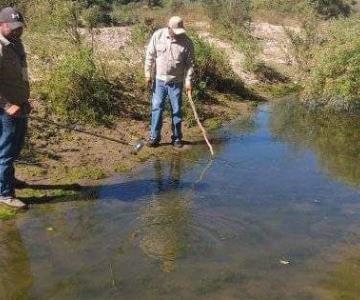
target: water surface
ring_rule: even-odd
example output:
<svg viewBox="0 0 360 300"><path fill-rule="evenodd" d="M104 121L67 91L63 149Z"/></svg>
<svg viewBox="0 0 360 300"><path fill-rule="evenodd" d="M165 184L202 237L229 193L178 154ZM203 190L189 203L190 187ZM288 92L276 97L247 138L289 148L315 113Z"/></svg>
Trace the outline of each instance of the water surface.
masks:
<svg viewBox="0 0 360 300"><path fill-rule="evenodd" d="M86 201L69 201L33 206L31 210L14 220L0 223L0 299L211 299L276 300L281 299L302 300L353 299L351 285L356 285L351 268L340 269L340 276L353 279L344 285L350 289L346 298L341 298L341 286L335 277L348 249L355 252L360 240L360 141L359 137L360 119L341 116L314 115L289 103L260 106L253 119L238 121L218 133L222 141L216 146L217 158L209 163L206 146L198 146L191 154L176 154L169 160L153 160L142 170L124 177L110 179L99 189L99 199Z"/></svg>

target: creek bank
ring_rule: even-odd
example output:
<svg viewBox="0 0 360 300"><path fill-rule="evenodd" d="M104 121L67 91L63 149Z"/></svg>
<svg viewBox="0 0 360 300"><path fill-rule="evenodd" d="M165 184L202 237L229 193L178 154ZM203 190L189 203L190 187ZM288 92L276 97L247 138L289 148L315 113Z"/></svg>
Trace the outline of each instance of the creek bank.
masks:
<svg viewBox="0 0 360 300"><path fill-rule="evenodd" d="M17 165L17 177L29 183L29 188L18 191L18 196L35 202L48 201L54 198L63 197L93 197L93 187L99 186L99 180L136 169L151 157L167 158L175 151L169 143L171 135L171 126L168 114L164 123L163 136L163 145L156 149L150 149L146 147L136 156L131 154L132 148L126 145L65 129L60 129L54 125L36 120L30 120L30 135L27 148L24 152L22 160L31 164L21 163ZM210 130L219 128L225 123L231 120L250 115L257 103L242 99L238 101L233 95L225 95L217 94L211 103L205 103L206 115L205 126ZM126 118L119 118L111 128L84 126L85 130L114 139L129 141L147 137L149 129L148 120L138 120ZM253 81L254 75L244 72L241 67L242 54L234 49L229 43L213 38L209 33L200 32L201 36L219 49L225 50L234 71L245 84L250 87L259 83L258 79ZM184 125L184 139L187 143L181 152L190 153L193 147L202 142L202 137L197 127L185 120ZM109 30L103 29L95 32L96 38L105 41L109 32L112 36L127 33L122 41L111 46L113 50L125 47L129 41L130 28L121 28L120 33L113 29ZM45 118L39 104L35 102L34 115ZM259 28L270 27L262 25L258 28L255 24L255 33L260 34ZM80 190L82 186L90 187L86 191ZM150 102L149 98L144 100Z"/></svg>
<svg viewBox="0 0 360 300"><path fill-rule="evenodd" d="M138 168L149 159L156 157L166 159L179 152L185 156L190 155L195 147L202 147L203 139L199 129L185 121L183 130L185 145L183 149L174 149L170 143L171 139L171 126L169 116L165 116L162 145L154 149L145 147L136 155L132 154L132 147L124 144L69 130L63 129L47 123L43 124L37 120L30 120L30 136L28 144L19 163L16 167L16 174L18 178L27 182L29 186L24 189L19 189L17 193L18 197L30 203L38 203L45 202L60 198L89 197L94 197L94 192L102 179L120 174L128 173ZM210 106L214 117L205 120L204 124L210 131L218 128L227 122L236 118L249 116L254 111L254 105L250 102L243 102L231 100L224 97L219 97L218 103ZM134 141L139 138L147 138L149 126L148 122L124 119L117 121L113 128L99 127L94 128L84 127L86 131L116 139L127 141ZM11 216L5 209L4 218ZM203 151L208 151L205 147Z"/></svg>

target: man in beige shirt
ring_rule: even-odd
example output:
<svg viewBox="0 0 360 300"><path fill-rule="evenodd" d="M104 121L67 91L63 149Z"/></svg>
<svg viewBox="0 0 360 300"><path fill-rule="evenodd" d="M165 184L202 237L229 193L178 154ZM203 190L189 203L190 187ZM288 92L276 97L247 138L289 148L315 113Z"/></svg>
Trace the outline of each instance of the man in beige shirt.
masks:
<svg viewBox="0 0 360 300"><path fill-rule="evenodd" d="M24 22L22 15L12 7L8 7L0 10L0 203L16 208L22 208L26 205L21 201L15 198L15 192L14 161L19 155L23 145L27 128L27 116L30 106L28 101L30 92L25 51L21 40L21 36L23 32Z"/></svg>
<svg viewBox="0 0 360 300"><path fill-rule="evenodd" d="M175 147L182 148L182 133L181 129L182 117L182 94L184 83L187 93L192 92L192 78L194 71L193 67L194 61L194 47L191 38L187 37L182 18L174 16L169 20L168 27L156 31L152 37L147 48L145 63L145 75L148 86L153 88L152 107L151 130L150 140L148 144L151 148L158 146L161 139L162 119L166 99L169 95L172 117L172 142Z"/></svg>

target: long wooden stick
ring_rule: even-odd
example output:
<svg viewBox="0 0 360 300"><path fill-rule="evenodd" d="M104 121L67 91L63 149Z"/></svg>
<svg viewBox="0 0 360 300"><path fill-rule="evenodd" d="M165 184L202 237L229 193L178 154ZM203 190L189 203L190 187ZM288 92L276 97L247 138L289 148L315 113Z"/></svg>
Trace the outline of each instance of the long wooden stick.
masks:
<svg viewBox="0 0 360 300"><path fill-rule="evenodd" d="M201 130L205 140L210 150L211 155L214 156L214 151L212 146L207 136L207 133L200 120L198 114L196 110L195 104L192 98L191 92L188 92L187 95L196 120L198 125Z"/></svg>

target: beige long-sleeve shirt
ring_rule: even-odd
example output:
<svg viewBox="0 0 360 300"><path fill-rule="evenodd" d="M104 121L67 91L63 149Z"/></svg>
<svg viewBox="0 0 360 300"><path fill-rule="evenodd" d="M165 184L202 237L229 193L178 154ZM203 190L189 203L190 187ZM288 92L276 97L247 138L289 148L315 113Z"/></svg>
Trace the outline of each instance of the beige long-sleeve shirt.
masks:
<svg viewBox="0 0 360 300"><path fill-rule="evenodd" d="M147 47L145 63L145 78L152 78L154 72L156 79L162 80L166 82L182 82L185 80L185 85L190 85L194 71L194 47L190 38L185 34L177 36L175 40L170 36L167 28L163 28L154 33Z"/></svg>
<svg viewBox="0 0 360 300"><path fill-rule="evenodd" d="M21 41L20 40L14 44L7 40L4 36L0 35L0 107L4 107L8 105L15 104L20 106L27 105L30 93L29 79L27 73L27 66L25 50Z"/></svg>

